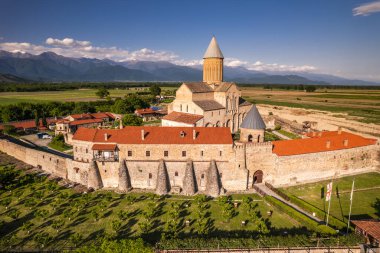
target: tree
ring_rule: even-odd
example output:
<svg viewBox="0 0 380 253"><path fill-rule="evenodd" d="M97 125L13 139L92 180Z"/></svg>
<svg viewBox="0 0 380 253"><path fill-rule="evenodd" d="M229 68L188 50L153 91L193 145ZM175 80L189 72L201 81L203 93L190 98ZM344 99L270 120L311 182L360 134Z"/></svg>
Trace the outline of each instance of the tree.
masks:
<svg viewBox="0 0 380 253"><path fill-rule="evenodd" d="M7 134L9 134L7 135L12 134L16 132L16 128L12 125L4 125L3 128L3 133Z"/></svg>
<svg viewBox="0 0 380 253"><path fill-rule="evenodd" d="M120 220L124 220L123 221L127 219L129 214L128 212L123 210L119 210L119 212L117 214Z"/></svg>
<svg viewBox="0 0 380 253"><path fill-rule="evenodd" d="M143 121L142 120L141 118L133 114L127 114L122 118L122 122L123 126L141 126Z"/></svg>
<svg viewBox="0 0 380 253"><path fill-rule="evenodd" d="M313 92L317 89L316 88L315 86L306 86L305 90L306 88L306 92Z"/></svg>
<svg viewBox="0 0 380 253"><path fill-rule="evenodd" d="M161 94L161 89L157 84L153 84L155 85L150 86L150 92L153 96L157 96Z"/></svg>
<svg viewBox="0 0 380 253"><path fill-rule="evenodd" d="M112 228L116 234L120 231L122 225L120 220L113 220L112 223Z"/></svg>
<svg viewBox="0 0 380 253"><path fill-rule="evenodd" d="M57 232L64 226L65 222L63 219L55 219L52 224L52 226L55 230L56 229Z"/></svg>
<svg viewBox="0 0 380 253"><path fill-rule="evenodd" d="M40 118L40 116L37 110L36 109L34 113L35 121L35 125L37 129L39 128Z"/></svg>
<svg viewBox="0 0 380 253"><path fill-rule="evenodd" d="M26 221L28 222L23 223L22 228L23 231L27 231L28 235L29 234L31 229L34 225L31 221Z"/></svg>
<svg viewBox="0 0 380 253"><path fill-rule="evenodd" d="M103 98L108 97L110 95L109 91L105 88L104 87L97 90L99 91L96 92L96 96L97 96L102 99Z"/></svg>
<svg viewBox="0 0 380 253"><path fill-rule="evenodd" d="M75 246L73 247L77 247L77 245L81 242L83 237L82 236L82 235L78 233L73 233L75 234L71 234L70 237L70 242Z"/></svg>
<svg viewBox="0 0 380 253"><path fill-rule="evenodd" d="M42 118L42 124L44 127L48 127L48 125L45 113L43 113Z"/></svg>
<svg viewBox="0 0 380 253"><path fill-rule="evenodd" d="M91 216L93 217L95 221L97 221L99 217L99 213L97 209L93 209L91 212Z"/></svg>

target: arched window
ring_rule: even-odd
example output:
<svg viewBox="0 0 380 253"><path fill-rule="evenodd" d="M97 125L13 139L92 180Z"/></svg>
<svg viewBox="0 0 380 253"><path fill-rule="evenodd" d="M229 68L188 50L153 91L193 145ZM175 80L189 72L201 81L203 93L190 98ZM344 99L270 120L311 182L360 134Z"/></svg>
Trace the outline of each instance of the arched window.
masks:
<svg viewBox="0 0 380 253"><path fill-rule="evenodd" d="M248 135L248 142L252 142L253 136L252 135Z"/></svg>
<svg viewBox="0 0 380 253"><path fill-rule="evenodd" d="M258 135L257 140L257 142L260 142L260 135Z"/></svg>

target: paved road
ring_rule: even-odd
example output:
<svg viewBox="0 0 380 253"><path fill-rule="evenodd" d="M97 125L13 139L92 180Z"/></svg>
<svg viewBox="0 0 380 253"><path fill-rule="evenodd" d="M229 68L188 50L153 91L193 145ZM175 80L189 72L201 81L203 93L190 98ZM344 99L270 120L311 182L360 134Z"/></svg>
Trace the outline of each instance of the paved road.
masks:
<svg viewBox="0 0 380 253"><path fill-rule="evenodd" d="M280 196L264 185L266 184L257 184L256 186L262 191L266 194L275 198L279 200L289 206L295 209L299 212L307 216L311 219L321 224L324 223L322 220L316 217L302 209L296 205L284 199Z"/></svg>
<svg viewBox="0 0 380 253"><path fill-rule="evenodd" d="M292 139L276 131L272 131L272 133L285 140L290 140Z"/></svg>

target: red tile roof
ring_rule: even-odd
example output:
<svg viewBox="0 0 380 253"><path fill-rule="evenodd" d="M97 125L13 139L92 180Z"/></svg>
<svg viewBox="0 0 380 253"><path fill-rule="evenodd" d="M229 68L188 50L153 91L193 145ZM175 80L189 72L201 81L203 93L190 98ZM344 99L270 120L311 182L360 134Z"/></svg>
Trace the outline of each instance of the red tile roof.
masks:
<svg viewBox="0 0 380 253"><path fill-rule="evenodd" d="M114 117L111 113L103 112L99 112L97 113L93 113L89 114L94 118L99 119L111 118L115 118Z"/></svg>
<svg viewBox="0 0 380 253"><path fill-rule="evenodd" d="M35 128L36 126L35 124L35 120L26 120L24 121L20 121L5 123L0 124L0 130L4 129L4 125L12 125L16 128L21 129L28 129ZM57 122L57 120L52 118L47 118L47 121L48 125L53 124ZM42 127L42 118L40 121L39 127Z"/></svg>
<svg viewBox="0 0 380 253"><path fill-rule="evenodd" d="M73 136L73 140L104 143L133 144L233 144L232 136L229 128L225 127L216 128L198 127L165 127L143 126L129 126L122 129L99 129L79 128ZM197 134L195 139L193 139L193 130L195 130ZM144 130L145 134L144 140L142 140L142 130ZM185 133L183 137L181 137L181 132ZM105 134L107 134L107 142L105 139Z"/></svg>
<svg viewBox="0 0 380 253"><path fill-rule="evenodd" d="M84 119L88 119L92 118L90 114L86 113L81 113L83 114L74 114L67 116L70 117L71 117L75 119L75 120Z"/></svg>
<svg viewBox="0 0 380 253"><path fill-rule="evenodd" d="M204 117L202 115L198 115L186 113L178 112L176 112L174 111L169 114L163 117L163 119L171 121L180 122L188 124L194 124Z"/></svg>
<svg viewBox="0 0 380 253"><path fill-rule="evenodd" d="M151 114L157 112L155 111L151 108L146 108L144 109L139 109L135 110L135 113L140 115L147 114Z"/></svg>
<svg viewBox="0 0 380 253"><path fill-rule="evenodd" d="M374 221L376 220L370 221L359 220L355 220L351 222L357 227L363 231L367 234L379 241L380 241L380 221Z"/></svg>
<svg viewBox="0 0 380 253"><path fill-rule="evenodd" d="M92 146L92 150L99 150L112 151L116 149L117 145L115 144L95 144Z"/></svg>
<svg viewBox="0 0 380 253"><path fill-rule="evenodd" d="M82 125L87 124L97 123L101 123L104 121L101 119L83 119L81 120L77 120L69 122L69 125L72 126Z"/></svg>
<svg viewBox="0 0 380 253"><path fill-rule="evenodd" d="M322 132L322 136L315 137L311 138L290 140L272 141L273 147L272 152L280 156L285 156L312 153L322 152L345 149L360 147L364 146L373 145L377 143L376 139L365 138L361 136L354 134L342 131L340 135L337 131L332 131L328 132ZM343 145L346 139L348 141L347 146ZM330 146L328 149L326 145L329 140Z"/></svg>

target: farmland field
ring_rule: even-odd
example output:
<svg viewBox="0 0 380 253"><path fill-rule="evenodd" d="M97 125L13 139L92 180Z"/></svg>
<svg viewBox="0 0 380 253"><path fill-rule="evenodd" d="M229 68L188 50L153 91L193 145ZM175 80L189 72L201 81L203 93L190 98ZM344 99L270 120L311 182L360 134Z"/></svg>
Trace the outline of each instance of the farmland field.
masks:
<svg viewBox="0 0 380 253"><path fill-rule="evenodd" d="M99 99L95 94L97 90L95 89L79 89L77 90L54 91L38 92L0 92L0 105L4 105L17 103L22 102L36 102L58 101L62 102L69 101L91 101ZM123 97L128 94L132 93L146 91L150 90L147 88L131 88L129 89L110 89L110 97L113 98L119 97ZM175 89L174 87L163 87L162 90L170 90Z"/></svg>
<svg viewBox="0 0 380 253"><path fill-rule="evenodd" d="M242 96L253 103L298 108L311 109L331 112L336 113L344 113L349 118L357 120L366 123L380 123L380 90L366 90L344 89L320 89L313 92L294 91L274 89L272 90L259 87L242 87Z"/></svg>

